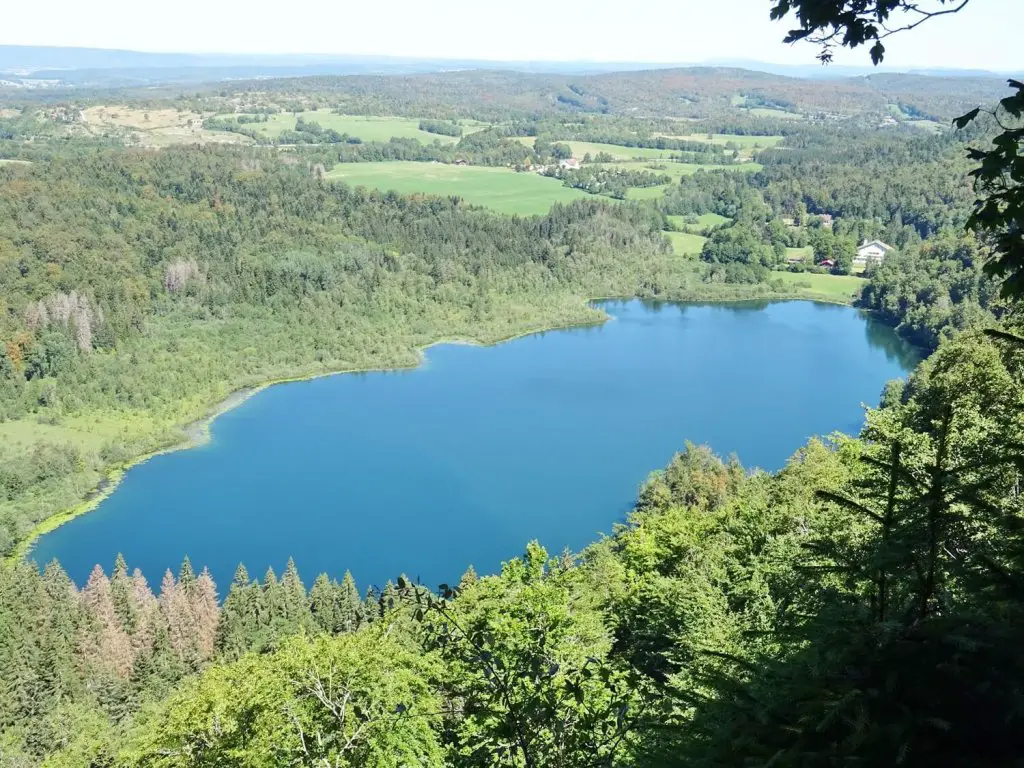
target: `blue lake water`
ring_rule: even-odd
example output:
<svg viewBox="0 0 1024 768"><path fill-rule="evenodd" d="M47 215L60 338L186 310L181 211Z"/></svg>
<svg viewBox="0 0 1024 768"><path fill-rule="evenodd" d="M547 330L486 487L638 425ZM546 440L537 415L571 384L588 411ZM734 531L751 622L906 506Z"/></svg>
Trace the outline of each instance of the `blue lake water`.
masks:
<svg viewBox="0 0 1024 768"><path fill-rule="evenodd" d="M214 421L211 441L201 447L159 456L131 469L114 493L99 508L40 538L32 555L42 564L56 556L79 584L97 561L109 569L119 551L154 583L187 554L196 566L208 565L223 591L240 561L258 578L269 564L279 571L293 555L308 585L322 570L338 576L351 569L361 588L404 574L430 584L456 580L469 564L490 573L536 538L553 553L583 547L626 515L642 482L687 441L706 443L722 455L735 452L745 465L777 470L811 435L860 430L864 404L876 404L885 381L904 375L917 358L890 330L850 308L799 301L719 305L654 305L633 301L602 304L614 318L601 326L545 332L491 347L448 345L429 348L424 365L415 370L342 375L270 387Z"/></svg>

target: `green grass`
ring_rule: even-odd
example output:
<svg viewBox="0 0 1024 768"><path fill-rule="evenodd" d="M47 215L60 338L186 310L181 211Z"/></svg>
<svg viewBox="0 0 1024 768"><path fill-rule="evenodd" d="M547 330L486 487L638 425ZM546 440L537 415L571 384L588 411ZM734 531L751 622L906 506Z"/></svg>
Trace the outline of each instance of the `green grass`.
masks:
<svg viewBox="0 0 1024 768"><path fill-rule="evenodd" d="M443 136L422 131L418 128L419 120L414 118L363 116L340 115L325 111L306 111L298 114L305 120L318 123L322 128L331 129L357 137L365 141L387 141L393 138L412 138L427 143L438 140L444 143L453 143L458 141L457 137ZM296 115L290 112L271 115L267 123L253 123L246 126L270 137L275 137L286 131L295 129ZM487 125L467 120L463 132L471 132Z"/></svg>
<svg viewBox="0 0 1024 768"><path fill-rule="evenodd" d="M627 161L637 159L647 160L660 159L667 159L673 154L674 150L663 150L648 148L633 148L610 144L587 142L572 140L558 140L557 143L567 144L571 149L574 157L582 158L587 153L594 157L601 152L605 152L617 160ZM517 137L518 141L529 147L533 147L535 137Z"/></svg>
<svg viewBox="0 0 1024 768"><path fill-rule="evenodd" d="M867 281L863 278L854 276L807 273L783 272L776 272L771 276L780 280L798 290L844 301L851 299L858 294Z"/></svg>
<svg viewBox="0 0 1024 768"><path fill-rule="evenodd" d="M342 181L349 185L374 187L385 191L392 190L405 194L420 193L445 196L458 195L469 203L488 207L501 213L526 215L545 214L555 202L567 202L588 197L587 193L563 186L561 182L535 173L518 173L505 168L448 165L437 163L398 162L340 164L327 173L327 178Z"/></svg>
<svg viewBox="0 0 1024 768"><path fill-rule="evenodd" d="M807 246L800 248L786 248L786 258L799 256L809 262L813 256L814 252L812 246Z"/></svg>
<svg viewBox="0 0 1024 768"><path fill-rule="evenodd" d="M697 221L697 225L689 225L685 222L689 217L678 215L670 215L666 217L674 226L681 230L687 230L705 234L710 229L727 223L732 220L727 217L712 213L707 213L696 217Z"/></svg>
<svg viewBox="0 0 1024 768"><path fill-rule="evenodd" d="M681 256L692 256L700 254L707 238L700 235L684 232L679 232L669 231L665 233L672 245L674 253Z"/></svg>

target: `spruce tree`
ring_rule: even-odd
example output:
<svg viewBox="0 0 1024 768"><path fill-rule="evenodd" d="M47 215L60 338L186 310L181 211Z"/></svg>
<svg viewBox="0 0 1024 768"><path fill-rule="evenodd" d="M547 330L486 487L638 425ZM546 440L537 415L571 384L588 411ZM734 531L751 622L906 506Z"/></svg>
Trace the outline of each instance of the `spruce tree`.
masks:
<svg viewBox="0 0 1024 768"><path fill-rule="evenodd" d="M178 576L178 585L181 590L190 595L196 583L196 577L189 558L186 554L181 565Z"/></svg>
<svg viewBox="0 0 1024 768"><path fill-rule="evenodd" d="M283 615L294 631L301 627L309 628L311 624L308 599L305 588L302 582L293 559L289 558L281 582L281 586L283 605Z"/></svg>
<svg viewBox="0 0 1024 768"><path fill-rule="evenodd" d="M234 578L222 606L216 641L216 648L221 657L231 660L236 659L252 648L259 633L261 590L259 585L251 581L245 566L240 564L236 570Z"/></svg>
<svg viewBox="0 0 1024 768"><path fill-rule="evenodd" d="M261 626L269 627L284 616L283 597L280 586L272 567L267 568L261 587L260 609L259 613Z"/></svg>
<svg viewBox="0 0 1024 768"><path fill-rule="evenodd" d="M217 598L216 587L209 570L205 567L197 579L190 599L191 611L194 620L195 642L201 661L212 659L220 612Z"/></svg>
<svg viewBox="0 0 1024 768"><path fill-rule="evenodd" d="M360 598L356 584L350 572L346 571L342 581L337 590L338 622L336 632L352 632L358 629L364 622L364 606Z"/></svg>
<svg viewBox="0 0 1024 768"><path fill-rule="evenodd" d="M329 578L326 573L321 573L315 581L310 591L310 607L314 624L320 631L331 634L337 633L339 624L339 608L335 586Z"/></svg>
<svg viewBox="0 0 1024 768"><path fill-rule="evenodd" d="M135 630L138 621L134 604L132 585L126 562L123 556L120 552L116 559L111 579L111 594L116 616L123 630L131 635Z"/></svg>

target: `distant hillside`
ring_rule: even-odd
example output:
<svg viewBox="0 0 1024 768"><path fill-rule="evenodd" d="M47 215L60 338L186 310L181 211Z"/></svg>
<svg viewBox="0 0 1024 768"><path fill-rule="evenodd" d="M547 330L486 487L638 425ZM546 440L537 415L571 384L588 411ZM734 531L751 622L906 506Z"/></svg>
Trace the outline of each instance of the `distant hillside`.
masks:
<svg viewBox="0 0 1024 768"><path fill-rule="evenodd" d="M904 117L945 122L980 103L991 102L1005 95L1005 82L999 78L938 78L919 75L887 74L837 79L794 78L735 68L691 67L584 75L517 73L497 70L432 73L396 76L358 75L255 80L231 84L231 93L256 95L289 93L356 113L425 115L457 112L465 117L515 113L525 116L558 113L614 114L641 117L705 118L745 110L753 115L769 118L816 116L825 118L898 112Z"/></svg>

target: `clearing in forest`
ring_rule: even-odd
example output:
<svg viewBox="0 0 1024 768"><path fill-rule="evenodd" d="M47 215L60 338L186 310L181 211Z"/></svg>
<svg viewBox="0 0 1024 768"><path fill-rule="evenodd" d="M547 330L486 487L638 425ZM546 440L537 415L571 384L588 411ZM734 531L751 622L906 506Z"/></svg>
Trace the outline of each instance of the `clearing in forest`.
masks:
<svg viewBox="0 0 1024 768"><path fill-rule="evenodd" d="M468 203L488 207L505 214L535 215L548 213L552 204L590 197L586 192L563 186L560 181L533 173L519 173L506 168L450 165L438 163L408 162L341 163L327 173L325 177L354 186L374 187L383 191L393 190L403 194L419 193L446 196L457 195Z"/></svg>
<svg viewBox="0 0 1024 768"><path fill-rule="evenodd" d="M772 279L778 279L801 292L806 292L841 300L850 300L856 297L867 282L865 278L849 275L839 275L810 273L780 272L772 273Z"/></svg>

